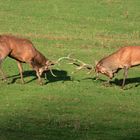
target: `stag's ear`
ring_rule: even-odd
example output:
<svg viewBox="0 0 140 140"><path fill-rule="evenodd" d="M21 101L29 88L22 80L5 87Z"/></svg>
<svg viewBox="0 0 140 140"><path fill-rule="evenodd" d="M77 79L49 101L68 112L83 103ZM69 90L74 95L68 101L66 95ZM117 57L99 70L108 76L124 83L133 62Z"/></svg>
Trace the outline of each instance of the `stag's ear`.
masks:
<svg viewBox="0 0 140 140"><path fill-rule="evenodd" d="M96 61L95 59L95 65L99 64L98 63L97 59Z"/></svg>

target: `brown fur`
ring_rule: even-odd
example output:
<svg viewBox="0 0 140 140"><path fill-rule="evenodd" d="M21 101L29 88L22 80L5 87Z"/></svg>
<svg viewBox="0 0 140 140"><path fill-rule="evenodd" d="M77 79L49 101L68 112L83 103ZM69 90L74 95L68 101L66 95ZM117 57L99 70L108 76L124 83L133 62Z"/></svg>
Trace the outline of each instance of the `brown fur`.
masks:
<svg viewBox="0 0 140 140"><path fill-rule="evenodd" d="M111 79L114 77L114 73L116 73L120 70L118 69L122 69L126 70L124 72L124 77L122 87L124 87L126 76L127 78L127 70L131 67L135 66L140 65L140 46L130 46L128 47L124 47L120 49L112 54L100 60L97 64L95 69L97 73L101 73L107 76Z"/></svg>
<svg viewBox="0 0 140 140"><path fill-rule="evenodd" d="M41 81L41 76L43 71L47 70L49 65L51 65L51 62L42 54L35 48L30 40L13 36L11 35L0 35L0 65L4 59L8 56L16 60L17 62L20 73L21 79L24 84L24 82L22 72L22 64L20 63L28 63L36 72L36 74L39 80L40 83ZM3 73L3 72L0 68L2 75ZM4 76L3 74L3 78L7 78Z"/></svg>

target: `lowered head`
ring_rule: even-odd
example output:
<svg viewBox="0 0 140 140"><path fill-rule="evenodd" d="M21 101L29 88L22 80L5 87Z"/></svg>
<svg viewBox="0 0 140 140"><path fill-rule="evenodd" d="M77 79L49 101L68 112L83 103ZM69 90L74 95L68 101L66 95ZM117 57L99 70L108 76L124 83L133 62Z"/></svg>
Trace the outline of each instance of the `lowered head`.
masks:
<svg viewBox="0 0 140 140"><path fill-rule="evenodd" d="M105 75L111 79L115 76L114 75L112 71L107 68L106 68L102 65L99 63L98 63L95 68L95 71L98 78L98 74L100 73Z"/></svg>
<svg viewBox="0 0 140 140"><path fill-rule="evenodd" d="M47 71L51 68L49 67L55 64L55 63L49 60L47 60L45 64L45 65L40 68L39 69L39 75L41 76L44 71Z"/></svg>

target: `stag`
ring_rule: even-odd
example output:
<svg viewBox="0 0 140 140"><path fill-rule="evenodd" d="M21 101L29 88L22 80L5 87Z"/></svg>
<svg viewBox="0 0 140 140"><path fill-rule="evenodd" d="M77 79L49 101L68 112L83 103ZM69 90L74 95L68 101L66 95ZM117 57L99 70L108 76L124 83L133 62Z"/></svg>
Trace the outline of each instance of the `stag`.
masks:
<svg viewBox="0 0 140 140"><path fill-rule="evenodd" d="M140 46L130 46L126 47L123 47L118 50L117 51L102 59L96 64L95 70L98 76L98 73L101 73L105 75L110 78L109 79L108 82L113 78L115 73L117 73L120 69L124 69L124 75L122 84L122 88L124 88L125 84L125 81L128 75L128 69L132 67L140 65Z"/></svg>
<svg viewBox="0 0 140 140"><path fill-rule="evenodd" d="M22 63L28 63L31 67L35 71L38 78L39 83L42 84L41 76L44 71L48 71L50 68L54 63L48 59L40 52L36 49L31 41L27 39L18 37L11 35L0 35L0 71L3 77L3 79L6 79L6 77L2 69L1 65L3 61L7 56L15 60L16 60L18 67L22 83L25 83L23 77L23 72Z"/></svg>

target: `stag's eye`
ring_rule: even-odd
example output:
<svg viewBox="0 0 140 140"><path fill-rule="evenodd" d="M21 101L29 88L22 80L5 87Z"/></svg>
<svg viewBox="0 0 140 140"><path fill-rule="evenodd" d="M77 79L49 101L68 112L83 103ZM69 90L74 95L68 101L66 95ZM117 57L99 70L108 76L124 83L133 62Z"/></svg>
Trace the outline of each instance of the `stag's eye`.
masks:
<svg viewBox="0 0 140 140"><path fill-rule="evenodd" d="M54 65L54 63L51 63L51 65Z"/></svg>

